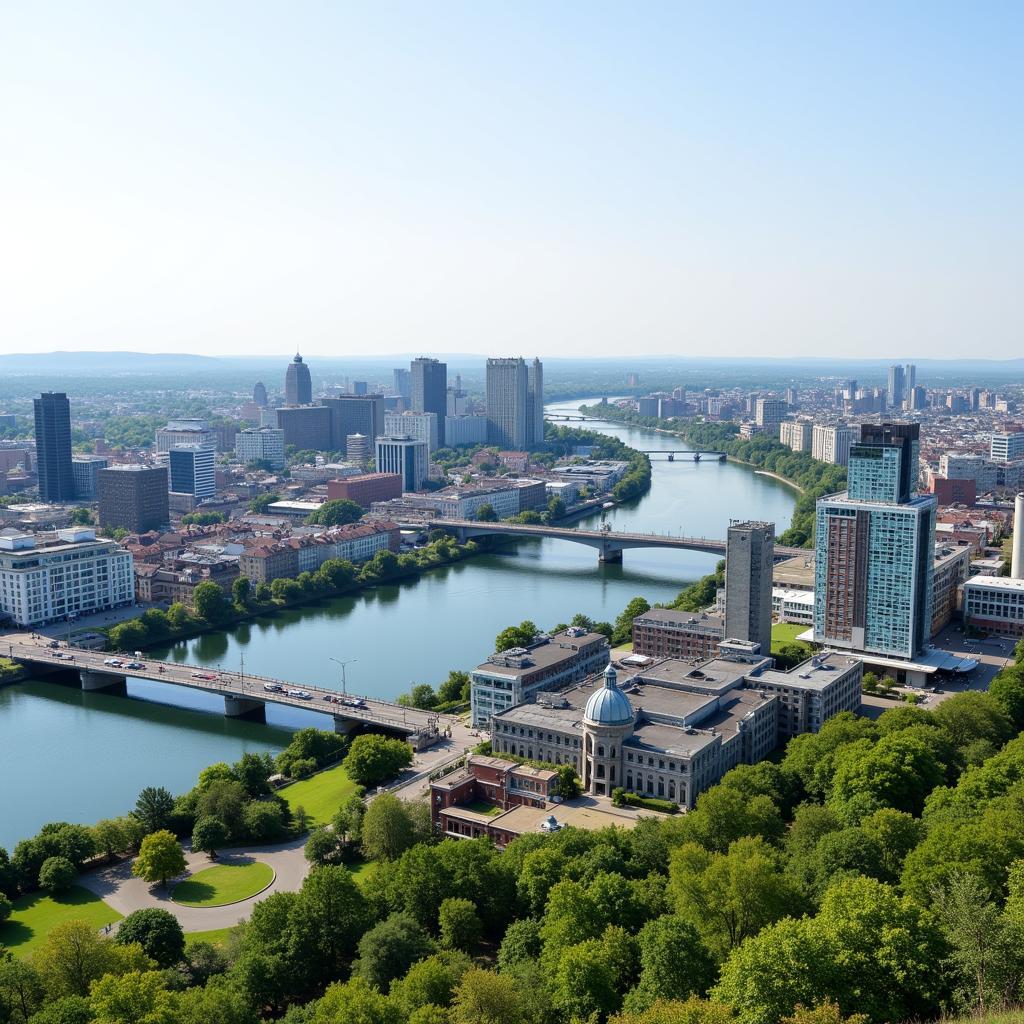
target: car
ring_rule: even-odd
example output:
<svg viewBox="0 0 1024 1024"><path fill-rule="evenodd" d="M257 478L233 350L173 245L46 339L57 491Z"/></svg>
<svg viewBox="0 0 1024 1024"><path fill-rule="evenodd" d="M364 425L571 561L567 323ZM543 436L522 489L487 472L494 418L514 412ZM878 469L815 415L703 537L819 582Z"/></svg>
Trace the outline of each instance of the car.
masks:
<svg viewBox="0 0 1024 1024"><path fill-rule="evenodd" d="M108 658L103 660L103 664L107 666L115 665L115 659Z"/></svg>
<svg viewBox="0 0 1024 1024"><path fill-rule="evenodd" d="M284 691L284 687L278 684L274 683L266 683L263 685L263 689L268 692L279 693Z"/></svg>
<svg viewBox="0 0 1024 1024"><path fill-rule="evenodd" d="M357 708L365 707L365 701L360 698L344 698L343 703L347 706Z"/></svg>
<svg viewBox="0 0 1024 1024"><path fill-rule="evenodd" d="M217 679L216 675L212 673L202 673L201 678L208 681L213 681Z"/></svg>
<svg viewBox="0 0 1024 1024"><path fill-rule="evenodd" d="M59 646L59 642L55 640L48 642L47 647L50 648L56 648Z"/></svg>
<svg viewBox="0 0 1024 1024"><path fill-rule="evenodd" d="M126 664L126 668L135 670L140 669L144 667L141 662L135 661L131 661Z"/></svg>
<svg viewBox="0 0 1024 1024"><path fill-rule="evenodd" d="M204 679L205 675L200 672L196 671L191 673L190 672L190 677L194 679Z"/></svg>
<svg viewBox="0 0 1024 1024"><path fill-rule="evenodd" d="M294 698L307 699L305 700L312 699L312 694L308 691L301 689L291 688L287 690L287 695Z"/></svg>
<svg viewBox="0 0 1024 1024"><path fill-rule="evenodd" d="M112 659L110 664L115 667L122 667L124 663L121 659Z"/></svg>
<svg viewBox="0 0 1024 1024"><path fill-rule="evenodd" d="M325 694L322 699L327 702L332 703L335 701L335 697L330 694Z"/></svg>
<svg viewBox="0 0 1024 1024"><path fill-rule="evenodd" d="M55 651L53 655L56 658L60 659L64 658L64 656L61 652L57 651Z"/></svg>

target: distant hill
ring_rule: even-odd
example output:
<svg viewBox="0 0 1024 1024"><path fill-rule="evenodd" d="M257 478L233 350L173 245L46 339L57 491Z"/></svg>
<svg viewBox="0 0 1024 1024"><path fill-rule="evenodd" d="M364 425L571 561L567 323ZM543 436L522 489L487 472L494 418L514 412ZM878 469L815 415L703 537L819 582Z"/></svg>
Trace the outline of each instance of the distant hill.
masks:
<svg viewBox="0 0 1024 1024"><path fill-rule="evenodd" d="M222 362L215 358L189 354L158 354L134 352L85 351L79 352L54 351L45 353L20 353L0 354L0 373L40 375L64 374L86 376L202 371L220 368Z"/></svg>

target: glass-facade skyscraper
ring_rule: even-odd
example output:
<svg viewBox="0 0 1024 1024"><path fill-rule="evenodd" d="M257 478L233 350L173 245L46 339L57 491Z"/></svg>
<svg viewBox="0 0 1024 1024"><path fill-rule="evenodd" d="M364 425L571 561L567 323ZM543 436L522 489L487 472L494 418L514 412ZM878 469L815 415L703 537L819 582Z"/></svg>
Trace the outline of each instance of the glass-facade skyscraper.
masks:
<svg viewBox="0 0 1024 1024"><path fill-rule="evenodd" d="M72 501L76 497L72 458L72 448L70 414L70 403L65 393L46 392L34 401L34 415L36 454L39 493L41 500L49 502Z"/></svg>
<svg viewBox="0 0 1024 1024"><path fill-rule="evenodd" d="M864 425L861 442L850 447L848 492L817 500L814 631L815 642L831 646L907 659L920 655L930 635L936 500L932 495L915 495L919 433L917 424Z"/></svg>

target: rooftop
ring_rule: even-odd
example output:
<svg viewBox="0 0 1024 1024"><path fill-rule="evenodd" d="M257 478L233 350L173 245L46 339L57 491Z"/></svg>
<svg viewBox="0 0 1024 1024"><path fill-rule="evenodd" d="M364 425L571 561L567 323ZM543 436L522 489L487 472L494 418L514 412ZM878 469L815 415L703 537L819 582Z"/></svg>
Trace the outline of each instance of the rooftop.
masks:
<svg viewBox="0 0 1024 1024"><path fill-rule="evenodd" d="M1016 579L1008 577L995 577L984 575L975 575L966 581L965 586L983 586L990 589L1013 591L1024 591L1024 579ZM978 564L977 560L971 564Z"/></svg>

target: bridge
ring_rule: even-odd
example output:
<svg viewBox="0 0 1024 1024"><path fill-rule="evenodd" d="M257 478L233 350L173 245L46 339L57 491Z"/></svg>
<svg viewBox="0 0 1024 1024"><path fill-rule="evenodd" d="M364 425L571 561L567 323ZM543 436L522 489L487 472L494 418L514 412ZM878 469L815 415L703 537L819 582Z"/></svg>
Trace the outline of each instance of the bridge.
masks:
<svg viewBox="0 0 1024 1024"><path fill-rule="evenodd" d="M590 530L544 525L533 525L451 519L429 518L423 523L417 524L416 528L445 529L455 532L461 542L475 536L493 535L563 539L598 549L599 562L622 562L622 551L629 548L665 548L689 550L718 555L724 557L726 553L726 541L708 538L625 532L615 532L608 529ZM775 545L775 558L780 559L809 554L807 549Z"/></svg>
<svg viewBox="0 0 1024 1024"><path fill-rule="evenodd" d="M553 414L545 413L543 418L547 421L556 422L577 422L586 421L589 419L597 419L594 417L586 417L582 415L560 414Z"/></svg>
<svg viewBox="0 0 1024 1024"><path fill-rule="evenodd" d="M204 667L87 650L22 633L0 639L0 652L23 663L61 670L77 678L82 690L124 692L128 677L187 687L223 697L225 716L264 721L267 703L294 707L332 716L336 732L347 733L362 727L381 730L407 737L417 749L428 745L456 721L453 717L403 706L381 699L343 694L336 690L233 671L217 671Z"/></svg>
<svg viewBox="0 0 1024 1024"><path fill-rule="evenodd" d="M672 450L664 449L656 449L654 450L639 450L650 457L658 455L663 455L667 457L667 461L674 461L679 458L685 461L691 461L698 463L705 458L710 458L722 462L727 461L727 452L712 450L703 450L681 449Z"/></svg>

